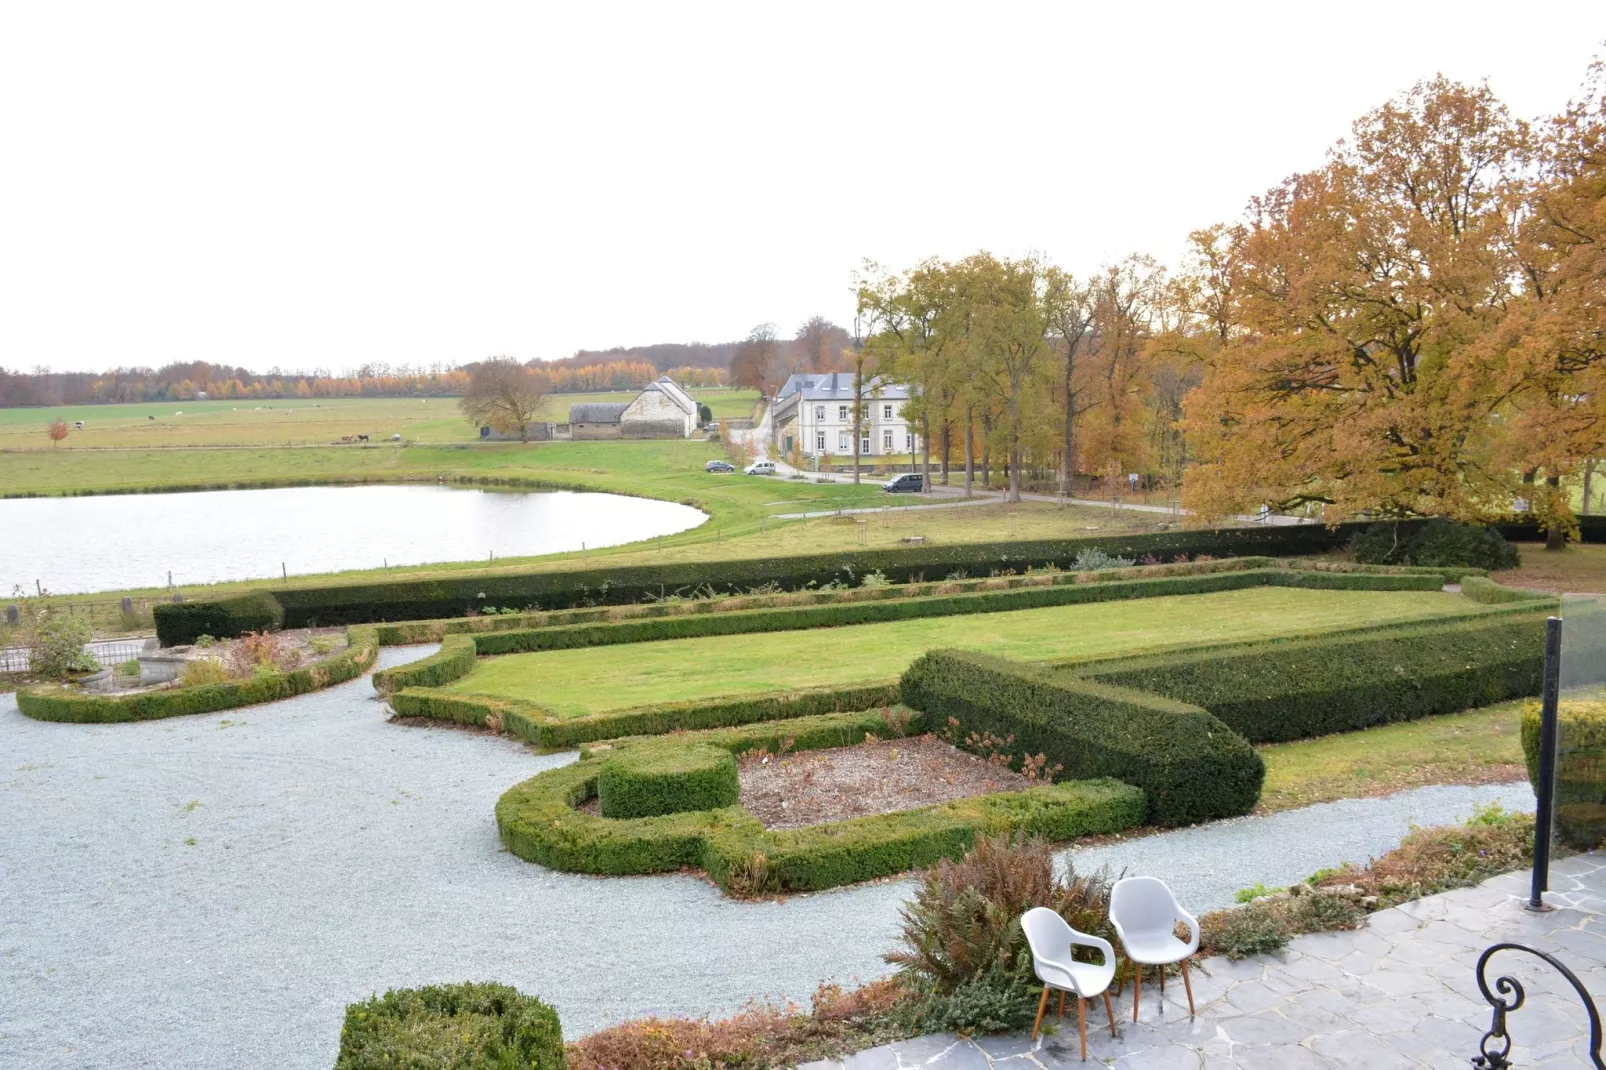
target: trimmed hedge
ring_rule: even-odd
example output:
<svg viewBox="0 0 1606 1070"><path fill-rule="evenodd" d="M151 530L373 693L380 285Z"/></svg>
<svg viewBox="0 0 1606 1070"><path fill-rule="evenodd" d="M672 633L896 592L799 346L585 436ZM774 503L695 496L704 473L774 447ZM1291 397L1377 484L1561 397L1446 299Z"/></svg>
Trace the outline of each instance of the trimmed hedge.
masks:
<svg viewBox="0 0 1606 1070"><path fill-rule="evenodd" d="M1007 741L1017 768L1023 757L1041 754L1067 778L1113 777L1142 788L1146 797L1150 823L1180 825L1245 814L1257 803L1266 770L1260 757L1244 739L1203 709L1156 695L1072 677L1061 677L1037 668L974 652L942 650L929 652L911 664L901 680L903 703L924 712L930 724L956 723L961 732Z"/></svg>
<svg viewBox="0 0 1606 1070"><path fill-rule="evenodd" d="M519 858L565 871L613 875L671 872L687 866L702 869L729 894L740 896L817 890L903 872L961 856L977 835L1019 830L1056 839L1124 830L1142 819L1144 803L1141 791L1110 779L1070 782L959 800L946 804L792 830L768 831L744 809L734 807L623 820L595 816L574 809L596 795L601 769L610 758L587 754L577 763L544 772L508 790L497 803L497 822L503 841ZM830 715L698 733L687 740L737 753L755 747L777 748L786 740L800 751L855 744L869 735L887 737L902 734L892 722L872 712ZM685 745L681 740L631 740L620 747L671 748ZM921 732L925 724L917 717L907 729Z"/></svg>
<svg viewBox="0 0 1606 1070"><path fill-rule="evenodd" d="M137 721L213 712L284 699L354 679L373 665L379 648L371 628L352 628L348 634L348 649L318 664L281 672L266 673L238 681L162 689L126 696L93 695L54 685L21 688L17 694L18 708L35 720L81 723L107 723Z"/></svg>
<svg viewBox="0 0 1606 1070"><path fill-rule="evenodd" d="M1469 576L1462 579L1460 583L1462 595L1472 601L1482 604L1546 603L1553 606L1559 606L1559 598L1551 593L1504 586L1486 577Z"/></svg>
<svg viewBox="0 0 1606 1070"><path fill-rule="evenodd" d="M1558 749L1556 769L1555 820L1558 837L1568 846L1581 850L1591 850L1606 843L1606 701L1563 701L1558 710ZM1523 713L1521 735L1529 779L1537 792L1541 711L1538 703L1528 703Z"/></svg>
<svg viewBox="0 0 1606 1070"><path fill-rule="evenodd" d="M434 654L414 662L375 672L373 676L373 684L377 693L382 697L403 688L418 687L437 687L464 677L474 670L476 659L475 644L470 636L449 636L441 640L441 649ZM375 629L384 643L384 628Z"/></svg>
<svg viewBox="0 0 1606 1070"><path fill-rule="evenodd" d="M1349 547L1357 561L1378 565L1461 566L1488 569L1506 569L1518 567L1521 554L1495 528L1455 523L1440 517L1421 522L1382 522L1371 525L1354 538Z"/></svg>
<svg viewBox="0 0 1606 1070"><path fill-rule="evenodd" d="M627 749L603 761L598 776L598 795L602 816L609 818L635 818L690 811L708 810L737 805L741 791L735 759L730 751L710 744L688 744L674 747Z"/></svg>
<svg viewBox="0 0 1606 1070"><path fill-rule="evenodd" d="M793 692L740 695L715 699L678 701L625 708L579 717L561 717L533 704L424 689L398 691L390 696L390 704L397 714L482 725L493 712L501 718L505 732L544 749L556 750L590 742L635 735L657 735L680 730L721 728L770 721L789 723L797 718L887 706L899 701L898 681L883 681L856 685L802 689Z"/></svg>
<svg viewBox="0 0 1606 1070"><path fill-rule="evenodd" d="M162 603L153 611L158 639L163 647L193 644L200 636L209 635L215 638L234 638L245 633L277 630L284 625L284 611L279 601L267 590L258 590L214 600Z"/></svg>
<svg viewBox="0 0 1606 1070"><path fill-rule="evenodd" d="M1048 566L1069 568L1079 553L1089 547L1132 558L1206 554L1217 557L1254 555L1293 556L1320 553L1343 546L1362 526L1291 525L1287 526L1189 530L1087 538L1031 540L850 551L788 557L604 567L584 570L512 572L483 575L444 574L434 578L275 589L270 595L282 606L284 627L453 617L485 605L564 609L577 606L634 603L669 592L707 587L719 592L743 592L772 582L790 590L841 582L854 587L862 576L877 570L896 583L943 578L959 570L974 573ZM173 607L164 605L155 608L159 631ZM217 637L238 634L211 620Z"/></svg>
<svg viewBox="0 0 1606 1070"><path fill-rule="evenodd" d="M558 1012L540 1000L520 993L510 986L488 983L466 983L387 991L384 995L347 1006L335 1070L386 1070L436 1068L456 1070L565 1070L567 1065Z"/></svg>
<svg viewBox="0 0 1606 1070"><path fill-rule="evenodd" d="M1507 613L1482 620L1422 623L1385 630L1292 640L1250 642L1232 647L1120 658L1064 666L1055 676L1140 689L1203 708L1255 744L1301 739L1469 708L1539 693L1545 636L1539 616Z"/></svg>

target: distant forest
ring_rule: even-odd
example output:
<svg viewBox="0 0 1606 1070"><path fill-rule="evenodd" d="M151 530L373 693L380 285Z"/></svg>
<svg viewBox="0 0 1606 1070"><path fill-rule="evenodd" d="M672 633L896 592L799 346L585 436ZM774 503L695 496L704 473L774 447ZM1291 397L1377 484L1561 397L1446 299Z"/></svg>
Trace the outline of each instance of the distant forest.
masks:
<svg viewBox="0 0 1606 1070"><path fill-rule="evenodd" d="M461 394L474 364L415 368L374 363L338 375L324 369L254 373L242 367L190 361L151 368L118 368L103 372L12 371L0 366L0 407L15 407L212 399L275 399L347 397L450 396ZM527 362L542 374L547 393L561 393L637 389L666 372L687 387L735 385L772 391L791 372L835 369L850 339L846 331L817 316L804 323L792 340L779 339L772 324L760 325L745 341L720 343L669 343L580 351L568 358Z"/></svg>

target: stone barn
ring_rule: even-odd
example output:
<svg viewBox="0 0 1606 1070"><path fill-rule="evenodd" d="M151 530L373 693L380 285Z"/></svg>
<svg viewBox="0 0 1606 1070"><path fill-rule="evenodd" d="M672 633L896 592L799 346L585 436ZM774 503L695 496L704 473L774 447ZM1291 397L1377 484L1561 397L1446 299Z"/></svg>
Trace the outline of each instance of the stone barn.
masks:
<svg viewBox="0 0 1606 1070"><path fill-rule="evenodd" d="M572 405L569 414L570 437L575 440L592 439L616 439L621 437L621 417L633 402L627 403L584 403Z"/></svg>
<svg viewBox="0 0 1606 1070"><path fill-rule="evenodd" d="M625 409L620 419L621 435L626 438L687 438L697 430L698 405L696 401L682 388L666 375L647 385Z"/></svg>

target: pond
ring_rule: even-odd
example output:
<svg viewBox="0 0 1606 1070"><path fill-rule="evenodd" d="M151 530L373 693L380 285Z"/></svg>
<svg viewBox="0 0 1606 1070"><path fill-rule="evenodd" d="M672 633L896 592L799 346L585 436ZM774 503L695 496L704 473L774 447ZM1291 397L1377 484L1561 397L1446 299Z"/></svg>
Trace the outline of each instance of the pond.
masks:
<svg viewBox="0 0 1606 1070"><path fill-rule="evenodd" d="M289 488L60 498L0 499L0 596L9 596L15 586L64 594L143 587L193 584L449 561L497 559L615 545L685 531L708 519L701 511L676 503L600 493L465 490L439 486L377 486Z"/></svg>

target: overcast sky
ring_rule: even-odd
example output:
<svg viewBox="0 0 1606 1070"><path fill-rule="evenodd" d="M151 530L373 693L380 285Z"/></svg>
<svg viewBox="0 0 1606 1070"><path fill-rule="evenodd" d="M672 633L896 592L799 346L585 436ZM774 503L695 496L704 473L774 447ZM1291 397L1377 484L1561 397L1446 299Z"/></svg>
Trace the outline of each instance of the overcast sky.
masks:
<svg viewBox="0 0 1606 1070"><path fill-rule="evenodd" d="M812 313L851 322L851 275L866 256L900 269L927 255L1040 252L1075 272L1138 250L1175 262L1188 230L1239 214L1248 196L1315 164L1356 117L1423 77L1485 78L1521 117L1554 112L1574 93L1606 34L1606 5L1595 2L1260 4L739 4L730 6L491 3L82 3L20 0L0 7L0 366L81 370L202 359L257 369L464 362L492 354L560 358L579 348L736 338L766 320L788 333Z"/></svg>

